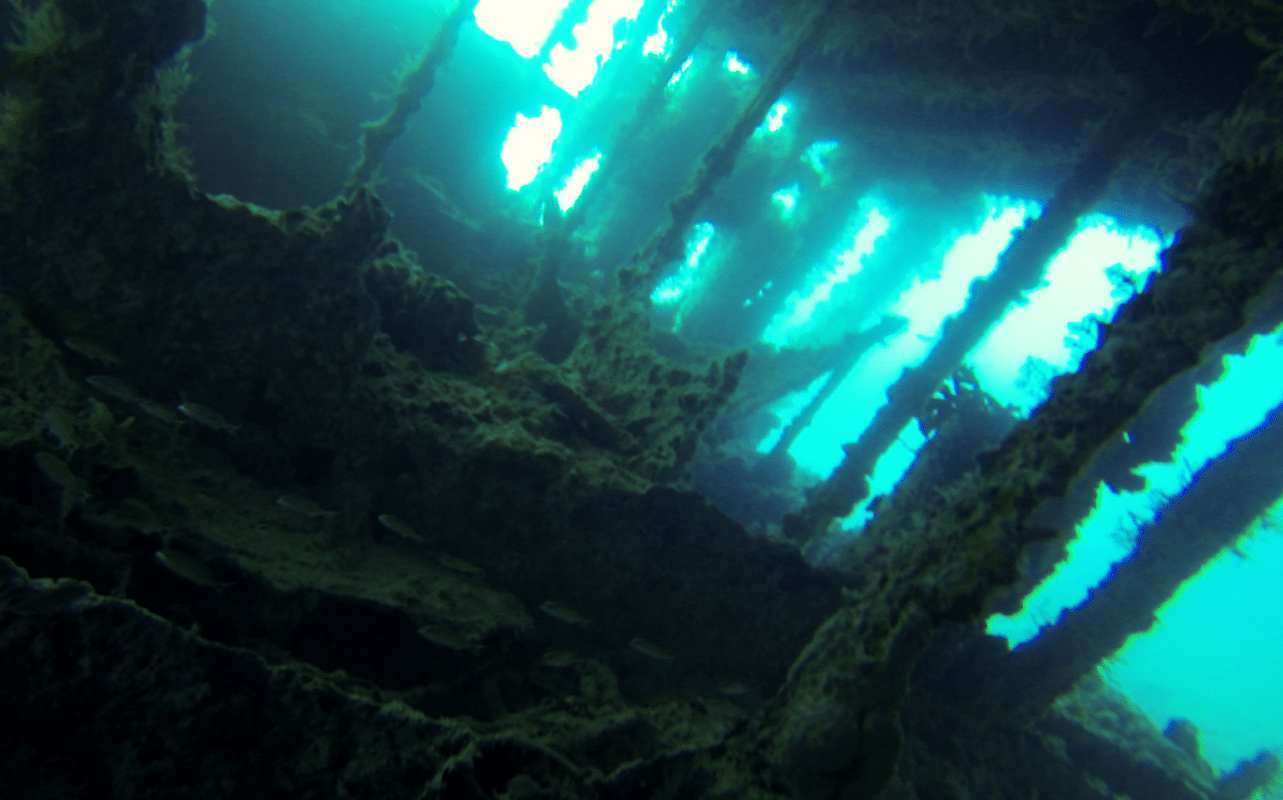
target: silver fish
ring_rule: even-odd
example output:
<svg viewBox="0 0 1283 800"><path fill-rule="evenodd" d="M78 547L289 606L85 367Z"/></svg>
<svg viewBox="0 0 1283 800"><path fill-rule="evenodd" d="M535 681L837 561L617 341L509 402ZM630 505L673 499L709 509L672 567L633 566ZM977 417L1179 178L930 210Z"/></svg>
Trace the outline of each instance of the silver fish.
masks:
<svg viewBox="0 0 1283 800"><path fill-rule="evenodd" d="M230 587L231 583L218 581L214 574L204 562L190 554L175 550L166 549L155 552L153 558L172 573L181 578L193 584L210 588Z"/></svg>
<svg viewBox="0 0 1283 800"><path fill-rule="evenodd" d="M553 601L547 601L539 606L540 610L552 617L567 623L575 625L588 625L590 621L571 608L563 604Z"/></svg>
<svg viewBox="0 0 1283 800"><path fill-rule="evenodd" d="M422 543L424 539L415 532L414 528L403 520L391 514L382 514L377 517L378 521L382 526L396 534L411 541L418 543Z"/></svg>
<svg viewBox="0 0 1283 800"><path fill-rule="evenodd" d="M85 378L85 382L92 387L108 395L127 402L136 403L142 399L134 389L122 380L109 375L92 375Z"/></svg>
<svg viewBox="0 0 1283 800"><path fill-rule="evenodd" d="M60 446L65 450L74 451L76 447L74 439L74 426L70 417L58 407L51 407L44 412L43 419L47 432L58 440Z"/></svg>
<svg viewBox="0 0 1283 800"><path fill-rule="evenodd" d="M108 348L96 342L79 337L71 336L63 340L64 345L69 349L82 356L108 365L118 365L124 361Z"/></svg>
<svg viewBox="0 0 1283 800"><path fill-rule="evenodd" d="M653 659L664 661L670 661L676 658L674 655L670 654L655 644L647 640L640 637L635 637L629 642L629 646L634 650Z"/></svg>
<svg viewBox="0 0 1283 800"><path fill-rule="evenodd" d="M170 410L169 406L152 400L142 399L138 404L141 409L152 417L170 425L178 425L182 423L181 418Z"/></svg>
<svg viewBox="0 0 1283 800"><path fill-rule="evenodd" d="M448 649L475 653L484 649L481 645L468 641L464 636L446 627L433 625L425 625L417 629L418 635L432 643Z"/></svg>
<svg viewBox="0 0 1283 800"><path fill-rule="evenodd" d="M462 573L475 575L484 572L481 568L465 560L449 555L440 555L437 560L444 566L454 571Z"/></svg>
<svg viewBox="0 0 1283 800"><path fill-rule="evenodd" d="M539 663L545 666L556 668L563 668L578 663L582 660L572 651L557 649L552 649L544 653L540 658Z"/></svg>
<svg viewBox="0 0 1283 800"><path fill-rule="evenodd" d="M276 503L279 507L310 518L331 518L336 516L336 512L326 509L307 498L295 495L282 495L276 499Z"/></svg>
<svg viewBox="0 0 1283 800"><path fill-rule="evenodd" d="M135 498L129 498L106 510L98 512L90 518L94 521L110 526L131 528L149 533L164 530L165 527L150 507Z"/></svg>
<svg viewBox="0 0 1283 800"><path fill-rule="evenodd" d="M59 533L63 531L66 520L73 509L82 505L91 496L87 490L85 482L73 473L64 461L51 453L41 451L34 458L41 470L54 482L63 488L59 509Z"/></svg>
<svg viewBox="0 0 1283 800"><path fill-rule="evenodd" d="M215 410L197 403L186 402L177 406L177 410L194 421L209 428L235 433L241 427L231 423Z"/></svg>
<svg viewBox="0 0 1283 800"><path fill-rule="evenodd" d="M84 481L72 473L68 465L54 454L43 451L35 454L34 458L41 470L55 483L64 489L86 494Z"/></svg>

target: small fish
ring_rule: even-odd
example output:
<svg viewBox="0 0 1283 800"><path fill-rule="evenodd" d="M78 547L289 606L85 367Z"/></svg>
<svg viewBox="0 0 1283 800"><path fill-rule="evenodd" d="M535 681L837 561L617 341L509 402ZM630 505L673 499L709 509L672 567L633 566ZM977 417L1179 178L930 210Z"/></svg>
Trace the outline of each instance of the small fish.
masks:
<svg viewBox="0 0 1283 800"><path fill-rule="evenodd" d="M481 651L483 647L467 640L464 636L446 627L433 625L425 625L416 630L419 636L432 643L448 649L475 653Z"/></svg>
<svg viewBox="0 0 1283 800"><path fill-rule="evenodd" d="M58 440L60 447L73 453L76 447L74 440L74 426L69 416L58 407L51 407L44 412L43 419L46 429L51 436Z"/></svg>
<svg viewBox="0 0 1283 800"><path fill-rule="evenodd" d="M718 690L721 694L732 697L744 695L748 693L748 689L746 685L738 681L731 681L733 682L724 683L718 686Z"/></svg>
<svg viewBox="0 0 1283 800"><path fill-rule="evenodd" d="M377 517L378 521L382 526L396 534L411 541L418 543L423 543L422 537L417 534L412 526L394 515L388 514L382 514Z"/></svg>
<svg viewBox="0 0 1283 800"><path fill-rule="evenodd" d="M545 666L556 668L563 668L580 662L581 660L575 653L567 650L553 649L544 653L540 658L539 663Z"/></svg>
<svg viewBox="0 0 1283 800"><path fill-rule="evenodd" d="M178 425L182 423L181 418L172 411L167 405L147 399L139 400L138 406L146 413L152 417L170 425Z"/></svg>
<svg viewBox="0 0 1283 800"><path fill-rule="evenodd" d="M484 572L481 568L467 561L448 555L440 555L438 558L439 563L451 570L462 573L475 575Z"/></svg>
<svg viewBox="0 0 1283 800"><path fill-rule="evenodd" d="M589 625L589 620L576 612L576 611L565 605L554 601L547 601L539 606L540 610L552 617L567 623L575 625Z"/></svg>
<svg viewBox="0 0 1283 800"><path fill-rule="evenodd" d="M119 365L124 361L106 347L98 343L79 337L72 336L64 339L63 343L67 348L84 357L108 365Z"/></svg>
<svg viewBox="0 0 1283 800"><path fill-rule="evenodd" d="M275 500L278 506L289 511L311 518L331 518L336 516L336 512L326 509L307 498L295 495L282 495Z"/></svg>
<svg viewBox="0 0 1283 800"><path fill-rule="evenodd" d="M186 402L177 406L177 410L194 421L209 428L235 433L241 426L232 424L216 411L208 407L196 403Z"/></svg>
<svg viewBox="0 0 1283 800"><path fill-rule="evenodd" d="M41 451L34 456L38 466L52 481L62 487L62 492L59 509L59 533L63 532L66 520L72 510L83 505L85 500L91 496L87 490L85 482L71 472L66 463L51 453Z"/></svg>
<svg viewBox="0 0 1283 800"><path fill-rule="evenodd" d="M173 574L193 584L209 588L222 588L233 584L219 581L205 562L190 554L175 550L166 549L155 552L153 558Z"/></svg>
<svg viewBox="0 0 1283 800"><path fill-rule="evenodd" d="M85 382L92 387L108 395L127 402L136 403L142 399L134 389L122 380L109 375L92 375L85 378Z"/></svg>
<svg viewBox="0 0 1283 800"><path fill-rule="evenodd" d="M92 517L94 521L113 526L121 526L135 529L148 533L164 530L164 526L150 507L135 498L129 498L122 501L117 505Z"/></svg>
<svg viewBox="0 0 1283 800"><path fill-rule="evenodd" d="M64 489L86 494L84 482L72 472L65 462L52 453L42 451L34 455L35 460L42 471L55 483Z"/></svg>
<svg viewBox="0 0 1283 800"><path fill-rule="evenodd" d="M671 661L676 657L664 650L657 645L647 640L640 637L635 637L629 642L629 646L636 651L651 658L663 661Z"/></svg>

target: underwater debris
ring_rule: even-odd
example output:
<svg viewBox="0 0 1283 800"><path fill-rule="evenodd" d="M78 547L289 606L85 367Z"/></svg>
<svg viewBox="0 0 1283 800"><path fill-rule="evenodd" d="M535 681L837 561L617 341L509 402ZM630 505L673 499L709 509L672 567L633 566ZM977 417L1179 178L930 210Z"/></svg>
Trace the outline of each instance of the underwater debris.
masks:
<svg viewBox="0 0 1283 800"><path fill-rule="evenodd" d="M540 665L556 668L564 668L578 663L583 660L572 651L561 649L554 649L546 651L539 660Z"/></svg>
<svg viewBox="0 0 1283 800"><path fill-rule="evenodd" d="M413 527L403 520L391 514L382 514L377 517L378 522L386 529L404 538L414 542L422 544L424 540L421 536L416 533Z"/></svg>
<svg viewBox="0 0 1283 800"><path fill-rule="evenodd" d="M181 551L165 549L157 551L153 554L153 559L173 574L189 582L199 586L216 589L231 586L231 582L219 581L206 563L192 555Z"/></svg>
<svg viewBox="0 0 1283 800"><path fill-rule="evenodd" d="M567 623L575 625L585 626L589 624L589 620L578 613L566 605L553 601L546 601L539 606L539 609L549 616Z"/></svg>
<svg viewBox="0 0 1283 800"><path fill-rule="evenodd" d="M439 555L437 561L447 568L460 573L474 575L480 574L484 571L479 567L469 562L450 555Z"/></svg>
<svg viewBox="0 0 1283 800"><path fill-rule="evenodd" d="M469 641L462 635L446 627L435 625L426 625L417 629L418 635L428 641L439 646L452 650L478 653L485 649L482 645Z"/></svg>
<svg viewBox="0 0 1283 800"><path fill-rule="evenodd" d="M629 642L629 646L636 651L651 658L662 661L671 661L677 658L652 642L640 637L635 637Z"/></svg>
<svg viewBox="0 0 1283 800"><path fill-rule="evenodd" d="M167 405L154 401L146 399L141 399L138 404L141 409L150 416L169 425L177 425L182 424L182 419L177 415L173 413Z"/></svg>
<svg viewBox="0 0 1283 800"><path fill-rule="evenodd" d="M284 509L309 518L332 518L336 516L336 512L325 508L307 498L295 495L282 495L276 499L276 505Z"/></svg>
<svg viewBox="0 0 1283 800"><path fill-rule="evenodd" d="M63 339L63 344L70 350L86 358L106 365L113 366L123 364L123 360L104 345L79 337L72 336Z"/></svg>
<svg viewBox="0 0 1283 800"><path fill-rule="evenodd" d="M130 386L120 379L106 375L92 375L85 378L85 383L103 393L123 401L131 403L139 403L143 398Z"/></svg>
<svg viewBox="0 0 1283 800"><path fill-rule="evenodd" d="M194 421L207 427L232 433L236 433L240 427L229 422L219 413L208 407L195 403L186 402L177 406L177 410Z"/></svg>

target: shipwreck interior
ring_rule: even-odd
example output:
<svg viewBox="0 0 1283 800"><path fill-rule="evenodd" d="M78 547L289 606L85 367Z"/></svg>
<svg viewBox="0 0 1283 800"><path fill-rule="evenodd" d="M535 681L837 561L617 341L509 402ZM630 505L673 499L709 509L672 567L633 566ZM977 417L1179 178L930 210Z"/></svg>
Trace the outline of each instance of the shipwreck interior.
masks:
<svg viewBox="0 0 1283 800"><path fill-rule="evenodd" d="M1097 672L1192 577L1263 524L1283 493L1283 423L1272 410L1130 530L1126 556L1089 595L1014 648L986 628L1054 572L1101 490L1144 489L1144 465L1176 459L1184 428L1231 356L1283 323L1283 3L1261 0L636 0L573 91L555 75L588 40L597 2L567 0L522 44L486 34L486 1L6 0L0 4L0 622L0 771L3 797L719 798L1244 800L1283 796L1278 751L1241 752L1233 769L1212 767L1189 721L1158 728ZM1011 369L1027 403L997 396L978 352L1011 309L1027 306L1086 219L1104 215L1119 229L1153 231L1154 269L1105 269L1115 307L1077 321L1070 367L1029 356ZM941 276L947 245L996 217L993 197L1029 200L988 270L961 284L961 303L925 334L897 310L906 293ZM819 418L861 419L824 470L798 456ZM543 161L518 177L513 118L558 121ZM807 294L860 236L880 238L818 297ZM874 475L893 452L906 469L889 484ZM873 385L872 359L891 363L885 384Z"/></svg>

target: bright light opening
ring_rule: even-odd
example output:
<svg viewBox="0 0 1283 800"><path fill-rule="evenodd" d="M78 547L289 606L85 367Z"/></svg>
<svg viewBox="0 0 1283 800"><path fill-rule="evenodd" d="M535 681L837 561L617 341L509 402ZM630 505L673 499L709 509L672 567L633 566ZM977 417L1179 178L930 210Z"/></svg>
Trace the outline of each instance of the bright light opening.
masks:
<svg viewBox="0 0 1283 800"><path fill-rule="evenodd" d="M599 167L603 155L599 152L590 157L580 161L561 188L554 193L562 212L568 211L572 208L590 179Z"/></svg>
<svg viewBox="0 0 1283 800"><path fill-rule="evenodd" d="M751 72L751 67L745 62L741 60L738 54L734 51L728 52L723 64L726 70L733 73L745 76L749 76Z"/></svg>
<svg viewBox="0 0 1283 800"><path fill-rule="evenodd" d="M1279 574L1283 572L1283 534L1279 529L1280 503L1276 503L1236 546L1210 562L1157 611L1158 623L1147 633L1134 636L1101 671L1159 726L1176 717L1188 718L1200 728L1205 755L1216 768L1226 771L1247 754L1283 745L1276 716L1283 698L1277 679L1277 666L1283 658L1283 605L1263 601L1278 594ZM1147 479L1147 491L1118 493L1099 485L1097 506L1078 528L1066 561L1026 599L1022 611L1013 616L993 616L987 625L991 634L1005 636L1012 646L1035 637L1040 626L1053 623L1064 608L1078 605L1107 574L1111 565L1129 553L1138 527L1151 520L1167 498L1180 492L1194 473L1225 450L1227 443L1259 425L1269 411L1283 402L1283 336L1279 331L1253 339L1244 356L1227 356L1225 374L1215 384L1199 390L1200 409L1181 431L1183 443L1168 463L1147 465L1138 471Z"/></svg>
<svg viewBox="0 0 1283 800"><path fill-rule="evenodd" d="M764 127L768 133L774 133L780 130L783 126L785 117L790 109L790 105L785 102L778 102L772 108L764 121Z"/></svg>
<svg viewBox="0 0 1283 800"><path fill-rule="evenodd" d="M938 279L913 284L888 311L908 319L908 328L883 346L867 352L810 424L789 449L801 469L822 476L828 476L844 457L840 444L857 440L886 399L885 391L898 380L906 366L918 363L928 352L943 320L963 308L971 280L992 271L997 258L1032 207L989 198L990 215L976 233L958 237L944 257ZM803 346L821 333L809 318L820 303L809 303L811 311L799 314L800 301L774 320L762 340L778 345ZM906 451L896 455L889 451L879 460L876 475L879 486L889 488L898 480L912 459ZM901 435L905 446L895 445L894 451L916 450L920 443L911 431ZM864 519L865 505L859 506L846 524L857 524ZM853 247L842 259L849 262L860 252Z"/></svg>
<svg viewBox="0 0 1283 800"><path fill-rule="evenodd" d="M800 197L800 188L799 184L795 183L793 185L776 191L772 196L772 203L778 207L782 218L786 220L791 218L794 212Z"/></svg>
<svg viewBox="0 0 1283 800"><path fill-rule="evenodd" d="M775 402L768 410L778 421L777 426L761 440L755 448L758 453L769 453L781 439L785 430L806 408L818 394L832 375L832 370L820 376L804 389L792 392Z"/></svg>
<svg viewBox="0 0 1283 800"><path fill-rule="evenodd" d="M787 301L786 310L777 315L761 337L764 342L780 347L793 343L791 334L810 319L816 308L830 298L835 285L848 281L860 271L864 259L873 252L877 242L890 229L890 220L876 206L870 206L865 214L863 226L853 238L852 244L838 256L836 266L820 274L804 297L794 292Z"/></svg>
<svg viewBox="0 0 1283 800"><path fill-rule="evenodd" d="M549 63L544 66L544 71L553 82L574 97L593 82L600 68L609 58L614 49L614 26L621 20L634 20L644 0L596 0L589 8L586 21L574 27L573 32L577 46L571 51L558 42L549 53Z"/></svg>
<svg viewBox="0 0 1283 800"><path fill-rule="evenodd" d="M562 123L560 111L544 105L538 117L526 117L518 112L516 122L506 138L501 154L501 159L508 171L508 189L519 190L533 181L545 163L550 159L553 145L561 131Z"/></svg>
<svg viewBox="0 0 1283 800"><path fill-rule="evenodd" d="M648 37L643 44L642 52L644 56L652 56L667 57L667 47L671 39L663 26L667 16L677 5L678 0L671 0L659 20L657 27L657 32Z"/></svg>
<svg viewBox="0 0 1283 800"><path fill-rule="evenodd" d="M1098 215L1084 219L1068 246L1049 262L1044 287L1027 294L1027 305L1012 307L968 358L985 389L1006 405L1014 405L1027 412L1040 400L1039 387L1022 387L1018 384L1025 361L1032 357L1060 373L1077 369L1082 350L1070 346L1066 339L1067 326L1093 314L1111 318L1119 306L1158 268L1158 252L1169 243L1148 229L1122 230L1110 219ZM1117 280L1124 284L1121 288L1114 286ZM1094 330L1089 343L1094 347Z"/></svg>
<svg viewBox="0 0 1283 800"><path fill-rule="evenodd" d="M531 58L537 55L570 0L480 0L474 12L474 18L479 29L497 40L508 42L522 58Z"/></svg>
<svg viewBox="0 0 1283 800"><path fill-rule="evenodd" d="M670 89L678 84L687 73L693 63L693 56L687 58L676 72L672 76L665 88Z"/></svg>
<svg viewBox="0 0 1283 800"><path fill-rule="evenodd" d="M683 297L694 283L697 270L715 232L715 227L712 223L702 222L695 225L690 238L687 243L685 261L677 273L661 281L652 294L651 299L654 304L659 305L676 303Z"/></svg>

